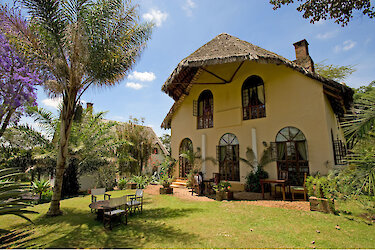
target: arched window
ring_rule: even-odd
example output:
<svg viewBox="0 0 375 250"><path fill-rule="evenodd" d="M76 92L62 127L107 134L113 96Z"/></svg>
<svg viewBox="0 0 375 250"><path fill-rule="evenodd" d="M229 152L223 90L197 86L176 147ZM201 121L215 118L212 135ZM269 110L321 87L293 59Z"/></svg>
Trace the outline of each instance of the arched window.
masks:
<svg viewBox="0 0 375 250"><path fill-rule="evenodd" d="M217 152L218 156L217 157L219 161L219 170L221 177L221 179L225 180L236 181L240 181L239 164L239 143L237 138L234 134L226 133L220 139L219 144L217 147Z"/></svg>
<svg viewBox="0 0 375 250"><path fill-rule="evenodd" d="M189 162L187 158L179 156L179 168L180 166L179 172L179 176L182 177L186 177L192 168L192 166L190 162ZM193 146L192 141L188 138L184 138L186 139L183 139L180 145L179 151L179 155L181 155L183 153L189 154L193 154Z"/></svg>
<svg viewBox="0 0 375 250"><path fill-rule="evenodd" d="M245 81L242 86L242 96L243 116L243 120L247 120L252 119L261 118L266 116L265 105L265 100L264 85L263 80L258 76L255 75L248 77Z"/></svg>
<svg viewBox="0 0 375 250"><path fill-rule="evenodd" d="M308 161L307 148L307 144L306 139L303 133L298 128L292 127L286 127L281 129L276 136L277 160L278 174L280 178L281 172L283 171L288 173L288 179L292 185L302 185L304 178L304 173L309 173Z"/></svg>
<svg viewBox="0 0 375 250"><path fill-rule="evenodd" d="M198 101L198 107L197 128L199 129L208 128L212 128L213 126L213 96L211 92L212 91L206 90L200 94Z"/></svg>

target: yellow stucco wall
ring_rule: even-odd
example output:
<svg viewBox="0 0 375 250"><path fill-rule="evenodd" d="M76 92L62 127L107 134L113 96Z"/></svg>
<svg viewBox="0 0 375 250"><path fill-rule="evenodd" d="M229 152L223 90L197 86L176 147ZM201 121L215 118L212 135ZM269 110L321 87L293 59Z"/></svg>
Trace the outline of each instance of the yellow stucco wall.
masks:
<svg viewBox="0 0 375 250"><path fill-rule="evenodd" d="M310 173L318 171L324 174L328 172L329 163L333 163L333 156L331 138L331 128L334 132L334 135L339 134L336 119L328 100L324 94L322 83L312 79L283 65L263 64L252 62L245 62L236 75L232 82L228 84L194 84L190 92L173 116L171 124L171 137L172 157L178 159L180 142L185 138L191 138L195 151L197 147L202 147L202 135L206 134L206 156L216 157L216 148L222 135L226 133L232 133L236 135L239 141L240 157L245 158L246 147L252 148L252 128L256 128L258 158L264 149L262 142L274 142L276 134L284 127L291 126L299 128L306 136ZM259 75L264 81L266 108L266 117L242 121L242 111L241 88L244 81L251 75ZM193 100L197 100L201 92L208 89L212 92L214 101L214 127L206 129L197 129L197 119L193 114ZM229 80L238 63L212 66L208 69ZM206 161L206 169L205 178L211 178L214 172L219 172L218 166ZM271 178L277 178L277 170L276 165L274 161L265 167ZM245 177L250 170L245 164L240 163L240 183L245 183ZM206 73L202 73L196 82L219 81ZM174 172L178 175L178 169Z"/></svg>

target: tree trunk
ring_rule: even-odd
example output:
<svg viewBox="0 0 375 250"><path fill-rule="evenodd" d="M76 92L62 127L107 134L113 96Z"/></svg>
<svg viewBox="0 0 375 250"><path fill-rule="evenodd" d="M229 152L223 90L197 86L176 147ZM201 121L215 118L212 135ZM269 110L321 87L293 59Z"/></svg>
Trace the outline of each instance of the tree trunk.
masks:
<svg viewBox="0 0 375 250"><path fill-rule="evenodd" d="M5 131L5 130L7 127L10 121L10 119L12 115L14 112L14 110L9 110L7 115L3 122L1 127L0 130L0 138L1 138Z"/></svg>
<svg viewBox="0 0 375 250"><path fill-rule="evenodd" d="M68 158L68 145L73 119L75 107L75 102L76 94L73 95L69 94L65 94L63 102L63 108L61 116L60 133L56 170L55 183L54 182L53 193L52 198L49 210L46 215L53 216L57 216L62 214L60 207L61 192L62 188L63 178L64 173Z"/></svg>

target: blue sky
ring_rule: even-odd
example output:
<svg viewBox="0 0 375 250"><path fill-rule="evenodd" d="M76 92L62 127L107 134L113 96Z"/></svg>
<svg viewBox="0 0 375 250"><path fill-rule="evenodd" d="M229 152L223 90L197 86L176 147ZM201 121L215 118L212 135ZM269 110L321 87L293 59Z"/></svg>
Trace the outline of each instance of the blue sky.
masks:
<svg viewBox="0 0 375 250"><path fill-rule="evenodd" d="M114 87L101 89L95 88L88 90L82 99L87 102L93 102L95 111L108 111L106 118L125 122L131 116L139 118L144 116L146 125L152 126L158 135L171 132L160 129L160 125L174 101L161 91L161 87L170 74L180 61L220 33L227 33L274 52L291 60L295 59L293 43L305 38L309 43L309 52L315 63L325 60L325 64L346 65L355 65L356 71L344 81L351 87L357 87L368 84L375 79L375 19L370 19L360 14L356 14L354 19L346 27L342 27L331 20L323 21L313 24L302 18L302 14L296 11L296 5L285 6L275 12L267 0L159 0L140 0L134 2L139 4L140 17L141 21L152 19L156 24L152 37L129 77ZM48 100L43 91L38 91L38 105L55 112L56 101Z"/></svg>

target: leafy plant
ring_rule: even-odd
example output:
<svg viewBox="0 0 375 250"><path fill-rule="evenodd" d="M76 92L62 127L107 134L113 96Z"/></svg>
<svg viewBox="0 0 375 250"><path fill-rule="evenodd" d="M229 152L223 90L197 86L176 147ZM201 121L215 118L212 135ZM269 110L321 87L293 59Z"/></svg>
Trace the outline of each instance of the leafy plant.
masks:
<svg viewBox="0 0 375 250"><path fill-rule="evenodd" d="M256 192L261 192L260 178L261 179L266 179L269 177L268 173L264 170L264 166L274 161L274 159L272 156L272 148L269 146L264 141L263 146L264 144L265 148L259 161L257 163L256 158L253 150L247 147L246 155L246 159L242 158L240 158L240 160L251 168L251 171L247 174L246 179L246 185L245 187L247 191ZM255 172L253 171L256 170Z"/></svg>
<svg viewBox="0 0 375 250"><path fill-rule="evenodd" d="M163 175L160 179L159 184L166 188L170 187L170 186L172 182L172 178L171 178L167 175Z"/></svg>
<svg viewBox="0 0 375 250"><path fill-rule="evenodd" d="M319 174L314 177L315 176L308 176L306 180L306 187L308 191L309 196L314 196L318 198L325 198L330 199L334 198L334 194L335 190L333 183L333 180L327 176L320 176L320 174Z"/></svg>
<svg viewBox="0 0 375 250"><path fill-rule="evenodd" d="M220 182L216 185L213 186L213 189L217 192L228 192L231 186L232 185L228 182L226 181L222 181Z"/></svg>
<svg viewBox="0 0 375 250"><path fill-rule="evenodd" d="M269 176L267 172L263 170L263 167L258 166L258 168L256 172L250 172L246 177L246 185L245 187L247 191L253 192L257 192L257 193L261 192L260 178L261 179L267 179Z"/></svg>
<svg viewBox="0 0 375 250"><path fill-rule="evenodd" d="M48 190L51 186L49 181L47 180L40 180L32 182L32 184L33 192L39 195L39 200L43 199L42 198L42 194Z"/></svg>
<svg viewBox="0 0 375 250"><path fill-rule="evenodd" d="M115 166L111 165L106 165L98 168L96 178L96 184L98 188L106 188L106 190L113 190L113 189L116 184L116 170Z"/></svg>
<svg viewBox="0 0 375 250"><path fill-rule="evenodd" d="M122 190L126 189L127 184L129 181L129 180L125 178L120 178L122 179L119 179L118 183L118 187L121 191Z"/></svg>
<svg viewBox="0 0 375 250"><path fill-rule="evenodd" d="M150 180L149 179L147 176L140 175L138 176L134 175L133 177L132 175L131 181L137 184L137 188L140 189L144 189L148 185Z"/></svg>
<svg viewBox="0 0 375 250"><path fill-rule="evenodd" d="M31 220L24 215L27 214L37 213L26 209L30 206L23 198L22 200L22 195L29 193L31 189L30 185L23 184L19 182L14 181L15 178L24 174L17 169L13 168L5 168L0 166L0 215L12 214L20 217L29 221Z"/></svg>

